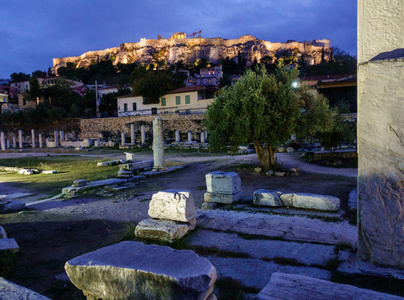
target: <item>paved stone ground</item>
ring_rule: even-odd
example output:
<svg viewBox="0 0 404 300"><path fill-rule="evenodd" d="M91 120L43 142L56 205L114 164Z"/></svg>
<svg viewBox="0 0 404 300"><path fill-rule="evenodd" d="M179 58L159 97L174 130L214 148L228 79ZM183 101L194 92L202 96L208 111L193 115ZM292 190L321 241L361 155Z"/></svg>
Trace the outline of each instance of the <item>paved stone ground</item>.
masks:
<svg viewBox="0 0 404 300"><path fill-rule="evenodd" d="M355 248L357 236L357 228L343 220L327 222L323 219L331 218L329 214L308 213L304 216L300 213L280 211L274 212L256 209L248 211L232 211L218 210L208 211L198 210L198 218L197 229L184 239L184 244L210 260L217 269L219 279L231 278L240 282L254 294L267 285L273 273L278 272L303 275L328 280L332 273L329 269L329 263L338 258L344 261L341 267L341 272L360 272L353 259L353 254L347 251L336 251L336 245L346 244ZM34 212L31 217L56 222L61 216L76 223L61 226L64 235L75 230L75 225L84 220L88 221L107 220L121 223L127 221L136 223L147 217L148 202L155 190L187 186L192 192L198 208L203 201L203 194L206 190L205 173L241 163L250 164L257 164L256 154L244 155L232 157L226 156L194 156L178 154L170 154L167 159L183 162L191 165L176 173L164 175L160 178L152 178L137 182L141 193L111 198L100 198L87 196L64 200L54 200L33 204L31 199L27 200ZM285 168L298 166L302 172L344 176L353 178L357 177L357 169L336 169L317 166L298 161L298 153L285 153L276 156ZM266 177L253 173L249 178L250 186L243 188L243 197L252 196L252 192ZM7 184L3 183L0 194L25 192L15 188L7 189ZM140 160L150 159L151 154L141 154L136 157ZM15 224L8 224L10 231L20 232ZM29 245L31 236L21 240L23 245ZM112 159L121 159L125 156L106 154ZM292 184L284 189L293 191L297 186ZM41 285L33 285L37 291L45 290ZM47 237L44 227L40 227L40 233ZM25 153L16 153L20 156L33 155ZM27 264L31 260L27 256ZM237 210L243 210L241 205Z"/></svg>

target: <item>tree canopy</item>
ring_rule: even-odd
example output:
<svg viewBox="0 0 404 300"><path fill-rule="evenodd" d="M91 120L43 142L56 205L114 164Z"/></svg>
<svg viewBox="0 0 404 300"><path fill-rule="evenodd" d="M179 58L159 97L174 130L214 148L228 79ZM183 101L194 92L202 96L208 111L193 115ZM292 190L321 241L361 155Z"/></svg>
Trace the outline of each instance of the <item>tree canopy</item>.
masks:
<svg viewBox="0 0 404 300"><path fill-rule="evenodd" d="M234 86L224 88L209 108L206 114L206 122L207 128L210 133L210 143L213 148L223 148L229 144L234 150L238 145L253 142L259 159L264 170L269 170L275 163L275 152L277 146L289 140L291 135L298 130L300 134L324 130L323 126L328 127L328 122L332 122L333 113L329 108L327 101L313 92L304 90L300 91L293 88L292 84L297 78L298 72L294 69L288 70L284 68L277 68L273 74L269 74L264 66L246 72Z"/></svg>

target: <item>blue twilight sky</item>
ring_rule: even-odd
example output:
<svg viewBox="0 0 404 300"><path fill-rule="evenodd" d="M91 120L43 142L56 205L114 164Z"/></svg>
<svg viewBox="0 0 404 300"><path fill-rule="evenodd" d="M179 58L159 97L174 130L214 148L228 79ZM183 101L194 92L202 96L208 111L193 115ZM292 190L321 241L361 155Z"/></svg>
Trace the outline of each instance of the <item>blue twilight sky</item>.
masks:
<svg viewBox="0 0 404 300"><path fill-rule="evenodd" d="M206 0L202 1L186 0L68 0L0 0L0 78L8 78L14 72L22 72L30 74L36 70L44 71L51 66L53 57L78 56L87 51L116 47L125 42L138 42L142 37L156 39L158 34L166 38L179 31L189 34L201 30L204 38L214 37L235 38L249 34L261 39L273 42L285 42L290 39L300 41L318 39L331 39L331 46L336 46L356 57L357 0Z"/></svg>

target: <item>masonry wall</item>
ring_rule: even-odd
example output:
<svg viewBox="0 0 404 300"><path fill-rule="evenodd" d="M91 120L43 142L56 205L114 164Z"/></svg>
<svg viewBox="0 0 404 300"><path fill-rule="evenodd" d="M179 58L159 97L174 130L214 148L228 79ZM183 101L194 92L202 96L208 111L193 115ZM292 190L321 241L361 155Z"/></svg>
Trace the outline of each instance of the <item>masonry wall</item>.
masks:
<svg viewBox="0 0 404 300"><path fill-rule="evenodd" d="M404 269L404 117L404 4L402 0L381 1L377 0L358 0L358 147L359 165L358 184L358 256L362 259L378 265L400 268Z"/></svg>
<svg viewBox="0 0 404 300"><path fill-rule="evenodd" d="M140 132L141 125L146 125L146 131L150 131L152 128L152 123L157 115L150 115L148 116L134 116L115 118L87 119L81 119L79 126L81 132L78 139L90 138L94 139L102 137L101 132L110 132L115 135L123 131L127 134L130 134L130 124L134 122L136 131ZM157 116L163 119L164 130L173 131L177 130L182 133L185 133L189 131L194 132L200 132L206 129L203 124L204 116L202 115L191 115L161 114Z"/></svg>

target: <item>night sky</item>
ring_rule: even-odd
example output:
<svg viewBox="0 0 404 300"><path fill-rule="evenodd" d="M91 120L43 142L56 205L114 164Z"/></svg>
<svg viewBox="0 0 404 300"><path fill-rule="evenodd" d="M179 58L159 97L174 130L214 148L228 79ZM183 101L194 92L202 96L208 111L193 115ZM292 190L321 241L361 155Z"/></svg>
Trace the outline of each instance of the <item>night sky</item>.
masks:
<svg viewBox="0 0 404 300"><path fill-rule="evenodd" d="M30 74L37 69L43 71L52 66L52 59L56 57L78 56L87 51L116 47L125 42L138 42L142 38L156 39L158 34L168 39L174 32L184 32L188 34L202 30L202 38L221 37L227 39L238 38L243 35L249 34L263 40L274 42L286 42L286 40L309 41L316 39L331 39L331 46L336 46L356 57L357 0L207 0L203 1L183 0L118 0L114 1L96 0L0 0L1 15L0 20L0 78L8 78L14 72L22 72Z"/></svg>

